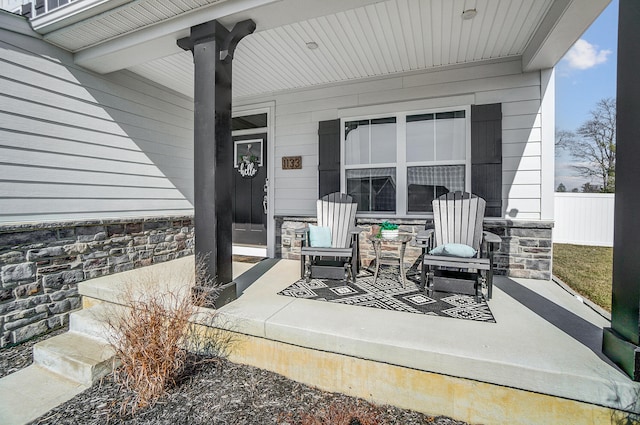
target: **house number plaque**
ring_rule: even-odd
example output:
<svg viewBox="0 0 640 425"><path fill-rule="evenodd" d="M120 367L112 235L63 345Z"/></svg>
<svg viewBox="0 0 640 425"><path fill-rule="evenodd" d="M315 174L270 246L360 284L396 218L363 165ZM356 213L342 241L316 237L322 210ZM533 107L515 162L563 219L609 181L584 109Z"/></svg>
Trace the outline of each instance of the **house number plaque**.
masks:
<svg viewBox="0 0 640 425"><path fill-rule="evenodd" d="M282 170L302 169L302 157L300 156L291 156L289 157L282 157Z"/></svg>

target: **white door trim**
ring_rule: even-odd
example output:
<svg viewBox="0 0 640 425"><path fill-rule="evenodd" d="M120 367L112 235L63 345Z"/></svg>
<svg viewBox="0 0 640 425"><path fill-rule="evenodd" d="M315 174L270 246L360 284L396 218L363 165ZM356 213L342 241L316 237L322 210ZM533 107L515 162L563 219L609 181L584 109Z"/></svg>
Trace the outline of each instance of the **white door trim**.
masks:
<svg viewBox="0 0 640 425"><path fill-rule="evenodd" d="M267 218L266 222L267 226L267 238L266 253L255 255L260 256L273 258L275 255L275 228L274 209L275 196L273 188L275 179L275 101L271 101L256 104L237 106L233 106L232 117L263 113L267 113L267 129L256 129L255 131L267 132L267 158L268 168L267 172L268 184L267 199L268 203ZM242 247L234 245L233 252L235 255L237 249L250 247ZM237 254L240 255L254 255L252 254ZM238 131L238 135L243 131ZM257 247L255 249L262 249Z"/></svg>

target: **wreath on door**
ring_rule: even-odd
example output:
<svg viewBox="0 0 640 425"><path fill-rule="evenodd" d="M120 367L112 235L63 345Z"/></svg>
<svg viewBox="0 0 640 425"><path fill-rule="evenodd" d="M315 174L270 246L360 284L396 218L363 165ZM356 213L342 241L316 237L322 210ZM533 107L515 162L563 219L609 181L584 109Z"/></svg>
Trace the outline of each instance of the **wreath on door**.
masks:
<svg viewBox="0 0 640 425"><path fill-rule="evenodd" d="M251 152L251 144L248 144L246 154L241 154L238 166L238 171L242 177L247 178L251 178L255 176L257 172L260 161L258 157Z"/></svg>

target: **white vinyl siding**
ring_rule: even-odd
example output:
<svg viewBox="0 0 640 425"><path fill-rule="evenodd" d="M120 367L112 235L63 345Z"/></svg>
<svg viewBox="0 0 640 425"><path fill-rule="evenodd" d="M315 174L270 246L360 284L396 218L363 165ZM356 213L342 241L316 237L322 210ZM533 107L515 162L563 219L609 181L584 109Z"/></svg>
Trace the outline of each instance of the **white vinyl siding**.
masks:
<svg viewBox="0 0 640 425"><path fill-rule="evenodd" d="M330 119L379 115L399 112L454 107L462 105L502 103L503 121L503 206L507 218L537 220L541 218L542 150L540 72L522 73L520 59L475 65L361 81L357 81L325 87L236 100L235 104L244 105L271 100L276 102L275 133L275 180L272 186L275 190L275 215L314 215L318 189L318 122ZM304 168L298 170L281 170L281 156L302 155Z"/></svg>
<svg viewBox="0 0 640 425"><path fill-rule="evenodd" d="M129 72L119 72L108 75L97 75L74 65L70 54L30 36L0 29L0 58L2 65L0 100L0 222L9 222L161 215L193 213L193 103L191 99L161 87Z"/></svg>
<svg viewBox="0 0 640 425"><path fill-rule="evenodd" d="M0 97L0 181L0 221L13 221L188 213L193 212L193 100L128 72L97 75L74 65L70 54L35 38L1 29L0 58L3 62ZM249 98L234 99L234 107L244 108L267 102L274 102L273 158L274 170L270 186L274 193L274 213L278 215L314 215L318 189L318 122L330 119L390 114L401 112L454 108L464 105L501 103L503 114L503 209L509 219L541 219L543 148L542 131L540 72L522 73L521 59L509 60L383 77ZM281 170L281 157L302 155L302 170Z"/></svg>

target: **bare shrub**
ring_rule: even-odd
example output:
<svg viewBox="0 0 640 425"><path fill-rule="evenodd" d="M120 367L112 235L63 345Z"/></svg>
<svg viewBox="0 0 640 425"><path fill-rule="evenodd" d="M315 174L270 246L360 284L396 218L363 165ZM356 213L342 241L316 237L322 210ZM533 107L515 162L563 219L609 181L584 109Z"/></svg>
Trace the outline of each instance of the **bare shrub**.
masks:
<svg viewBox="0 0 640 425"><path fill-rule="evenodd" d="M307 412L300 414L299 420L293 422L302 425L381 425L385 423L381 415L379 408L372 404L358 400L355 402L348 402L344 403L340 402L331 404L327 407L322 408L318 411L312 414Z"/></svg>
<svg viewBox="0 0 640 425"><path fill-rule="evenodd" d="M116 308L107 320L110 334L109 340L116 352L117 360L121 366L113 371L117 381L136 395L132 398L122 400L121 409L123 413L145 407L156 402L167 390L176 384L184 372L192 368L196 362L209 361L227 354L232 344L231 333L211 326L219 325L215 311L198 307L202 300L193 299L192 288L195 284L211 284L201 258L196 259L195 278L193 270L174 270L167 267L162 273L151 270L140 270L134 282L128 282L119 302L124 307ZM189 355L196 352L199 356Z"/></svg>

